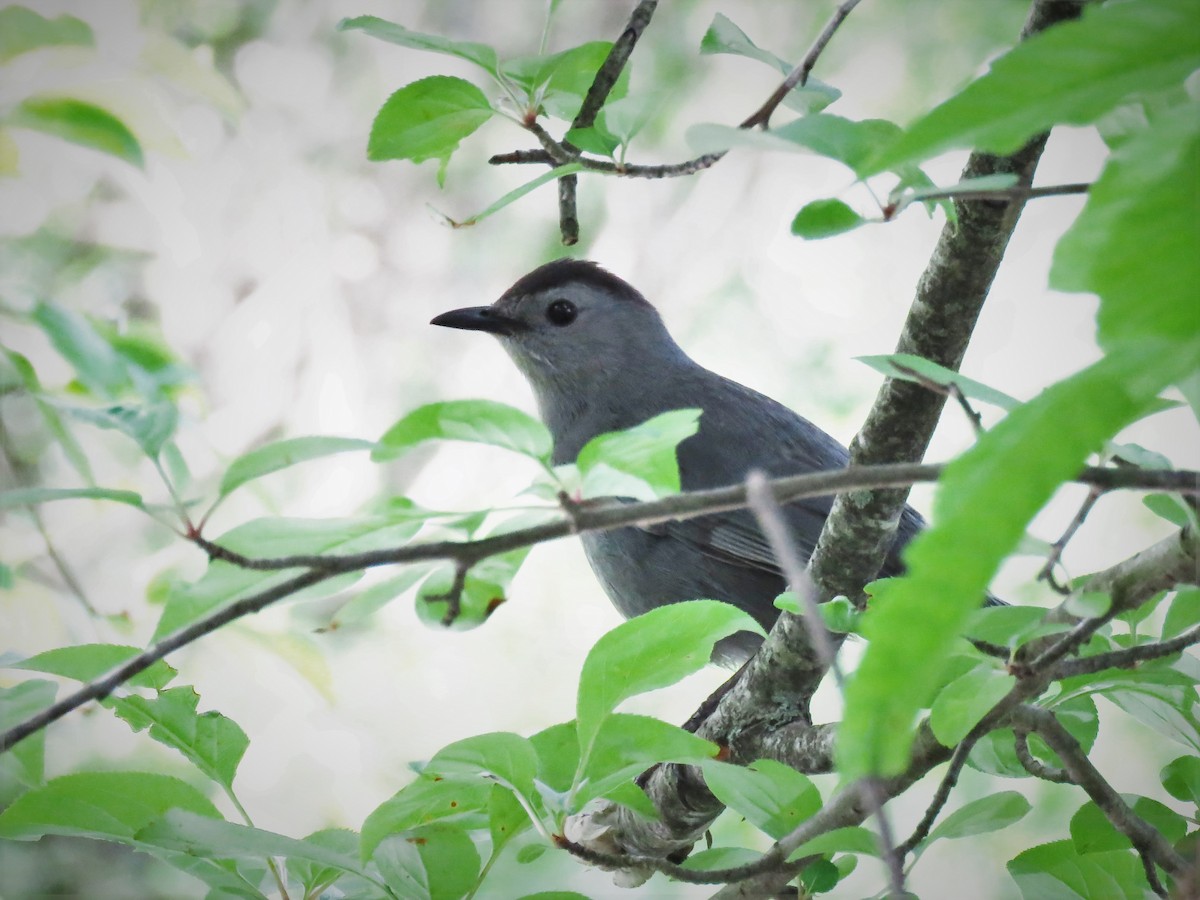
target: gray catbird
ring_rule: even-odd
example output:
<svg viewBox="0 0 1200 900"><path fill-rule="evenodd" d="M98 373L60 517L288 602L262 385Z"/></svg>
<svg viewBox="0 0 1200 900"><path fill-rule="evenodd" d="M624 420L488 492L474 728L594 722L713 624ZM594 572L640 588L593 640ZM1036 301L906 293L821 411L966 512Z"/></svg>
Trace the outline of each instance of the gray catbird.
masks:
<svg viewBox="0 0 1200 900"><path fill-rule="evenodd" d="M739 484L753 468L775 477L847 466L848 451L823 430L774 400L695 364L671 338L656 310L635 288L592 262L561 258L524 275L491 306L458 309L435 317L431 324L495 334L532 386L541 416L553 436L555 465L573 461L584 444L599 434L633 427L662 412L684 408L701 408L699 432L678 445L678 462L684 491ZM667 603L696 598L714 598L741 607L768 630L779 614L772 600L785 589L785 580L751 513L739 510L642 528L629 527L581 536L588 560L610 599L627 618ZM803 559L810 556L831 506L831 498L810 498L786 506L786 516ZM905 506L895 542L880 574L896 574L902 569L898 551L924 523L915 511ZM740 664L755 651L760 639L745 632L719 643L713 660L726 665Z"/></svg>

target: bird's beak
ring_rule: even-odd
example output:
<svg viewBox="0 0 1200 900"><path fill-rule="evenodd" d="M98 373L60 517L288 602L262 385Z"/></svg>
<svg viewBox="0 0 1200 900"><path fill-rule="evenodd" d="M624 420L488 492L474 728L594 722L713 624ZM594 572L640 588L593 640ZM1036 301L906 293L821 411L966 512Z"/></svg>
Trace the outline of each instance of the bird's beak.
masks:
<svg viewBox="0 0 1200 900"><path fill-rule="evenodd" d="M430 324L458 329L479 331L506 336L514 334L524 325L519 320L508 317L499 312L492 305L459 309L446 312L433 318Z"/></svg>

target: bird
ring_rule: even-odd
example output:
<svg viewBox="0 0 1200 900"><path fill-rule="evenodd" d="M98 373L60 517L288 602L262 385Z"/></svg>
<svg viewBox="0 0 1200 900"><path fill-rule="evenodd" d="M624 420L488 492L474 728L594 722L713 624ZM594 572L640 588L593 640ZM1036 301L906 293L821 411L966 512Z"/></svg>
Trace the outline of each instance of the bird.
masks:
<svg viewBox="0 0 1200 900"><path fill-rule="evenodd" d="M774 478L847 467L849 451L826 431L774 399L709 370L692 360L671 336L657 309L634 287L595 262L569 257L547 262L519 279L491 305L454 309L432 318L433 325L494 335L531 386L541 419L552 436L554 465L573 462L584 444L599 435L636 426L661 413L684 408L700 408L699 430L677 446L681 489L688 492L742 483L752 469ZM751 511L737 510L641 527L631 526L580 535L587 559L602 588L626 619L668 603L704 598L725 601L743 610L768 631L780 613L773 600L787 589L786 580ZM791 502L782 509L802 560L810 558L832 504L832 497L810 497ZM744 630L716 643L711 661L731 669L742 665L761 644L760 636ZM918 512L905 505L893 543L879 573L883 578L903 572L900 551L925 524Z"/></svg>

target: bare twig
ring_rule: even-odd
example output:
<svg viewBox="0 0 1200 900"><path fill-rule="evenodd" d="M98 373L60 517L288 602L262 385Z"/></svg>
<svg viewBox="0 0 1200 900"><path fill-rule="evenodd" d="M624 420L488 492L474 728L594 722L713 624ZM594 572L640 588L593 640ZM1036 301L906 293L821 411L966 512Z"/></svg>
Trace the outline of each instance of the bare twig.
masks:
<svg viewBox="0 0 1200 900"><path fill-rule="evenodd" d="M1098 672L1111 668L1132 668L1141 662L1172 655L1180 652L1187 647L1200 642L1200 625L1191 628L1172 639L1135 646L1123 649L1065 661L1055 668L1054 678L1066 678Z"/></svg>
<svg viewBox="0 0 1200 900"><path fill-rule="evenodd" d="M798 87L803 87L807 82L808 77L820 56L840 26L860 0L844 0L834 11L831 17L799 65L794 68L763 105L738 126L742 128L752 128L760 125L764 128L768 127L770 117L789 92Z"/></svg>
<svg viewBox="0 0 1200 900"><path fill-rule="evenodd" d="M1028 741L1028 728L1018 726L1014 730L1015 740L1014 747L1016 756L1024 769L1032 776L1051 782L1073 784L1073 779L1065 770L1050 766L1042 762L1032 755Z"/></svg>
<svg viewBox="0 0 1200 900"><path fill-rule="evenodd" d="M1136 814L1094 766L1078 742L1050 711L1036 707L1023 705L1014 711L1014 717L1029 729L1038 733L1063 762L1065 770L1096 804L1114 827L1128 838L1146 863L1147 873L1153 887L1158 880L1153 870L1154 863L1178 878L1189 871L1188 863L1167 841L1161 833ZM1155 891L1161 896L1167 896L1159 883Z"/></svg>
<svg viewBox="0 0 1200 900"><path fill-rule="evenodd" d="M1036 580L1045 580L1056 592L1068 596L1071 592L1071 585L1061 585L1054 576L1054 569L1058 564L1067 545L1086 519L1091 510L1103 494L1104 490L1093 485L1080 508L1059 539L1052 544L1051 551Z"/></svg>

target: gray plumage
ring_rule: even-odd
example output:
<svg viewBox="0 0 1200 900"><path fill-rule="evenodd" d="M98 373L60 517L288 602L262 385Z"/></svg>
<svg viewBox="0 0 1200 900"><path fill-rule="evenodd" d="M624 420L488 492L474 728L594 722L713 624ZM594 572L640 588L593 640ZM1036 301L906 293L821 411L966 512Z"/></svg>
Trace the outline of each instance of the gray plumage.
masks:
<svg viewBox="0 0 1200 900"><path fill-rule="evenodd" d="M533 388L542 419L553 435L555 464L573 461L584 444L599 434L635 426L660 413L681 408L701 408L699 433L680 443L678 456L682 486L686 491L739 484L753 468L775 477L845 467L848 451L817 426L768 397L714 373L693 362L671 338L656 310L630 285L591 262L563 259L544 265L519 280L491 306L456 310L434 318L433 324L494 333ZM744 609L768 630L779 614L772 600L785 589L784 578L751 513L741 510L641 528L632 527L582 535L587 558L609 597L624 616L633 616L669 602L699 598L720 599ZM803 559L810 556L832 503L828 497L805 499L786 506L785 513ZM719 644L713 660L728 665L743 663L759 644L759 638L744 632ZM896 541L880 574L897 574L902 568L897 552L923 524L919 514L905 507Z"/></svg>

